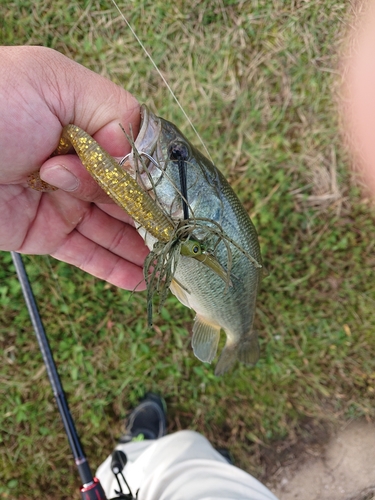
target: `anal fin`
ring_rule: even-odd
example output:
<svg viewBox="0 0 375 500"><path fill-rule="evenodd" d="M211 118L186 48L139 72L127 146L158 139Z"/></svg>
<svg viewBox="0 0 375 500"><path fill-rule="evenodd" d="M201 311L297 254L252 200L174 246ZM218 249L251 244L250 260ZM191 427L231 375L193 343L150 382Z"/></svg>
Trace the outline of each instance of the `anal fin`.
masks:
<svg viewBox="0 0 375 500"><path fill-rule="evenodd" d="M194 322L192 344L193 350L196 357L203 362L211 363L216 354L220 337L220 326L209 322L201 317L197 315Z"/></svg>

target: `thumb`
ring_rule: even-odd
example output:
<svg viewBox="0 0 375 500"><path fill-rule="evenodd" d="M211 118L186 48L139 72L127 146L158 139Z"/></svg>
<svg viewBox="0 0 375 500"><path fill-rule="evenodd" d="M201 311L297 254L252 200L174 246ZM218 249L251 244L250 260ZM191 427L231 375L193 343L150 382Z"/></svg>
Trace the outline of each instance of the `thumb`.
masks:
<svg viewBox="0 0 375 500"><path fill-rule="evenodd" d="M42 54L56 80L53 84L48 86L46 98L49 102L50 107L63 126L72 123L80 127L95 138L99 144L113 156L122 157L130 151L131 147L120 125L125 129L126 133L136 138L139 129L140 117L140 106L137 100L128 92L107 79L99 75L53 50L42 48L37 48L42 50ZM96 202L102 202L109 201L74 155L66 155L48 159L41 169L41 178L51 184L68 191L72 195ZM72 174L68 189L65 178L61 184L62 174L61 168ZM56 88L59 98L56 100Z"/></svg>

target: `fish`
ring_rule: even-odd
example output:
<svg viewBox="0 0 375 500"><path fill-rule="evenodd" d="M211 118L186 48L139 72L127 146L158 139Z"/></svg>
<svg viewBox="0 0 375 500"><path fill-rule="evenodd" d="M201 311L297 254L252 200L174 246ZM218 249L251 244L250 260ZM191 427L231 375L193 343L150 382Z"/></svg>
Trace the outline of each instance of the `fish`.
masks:
<svg viewBox="0 0 375 500"><path fill-rule="evenodd" d="M203 362L212 363L217 353L221 330L226 333L226 342L215 368L215 375L221 375L230 370L237 360L252 367L259 360L259 341L253 326L257 296L264 271L257 232L247 212L223 175L208 158L195 148L174 124L152 113L146 105L141 105L141 128L135 140L128 136L133 150L118 164L92 137L75 125L65 127L55 154L64 154L72 145L87 170L112 199L133 217L137 229L151 252L145 263L145 277L148 293L148 317L152 317L152 300L155 293L160 295L162 305L169 289L183 305L195 311L191 345L195 356ZM30 187L36 188L37 182L35 174L30 180Z"/></svg>
<svg viewBox="0 0 375 500"><path fill-rule="evenodd" d="M141 127L132 149L123 166L161 207L171 220L188 229L194 240L200 242L208 255L213 255L223 269L227 271L229 279L225 280L219 273L188 255L179 255L170 284L170 290L183 305L194 310L196 314L193 326L192 346L195 356L203 362L211 363L216 355L222 329L226 335L226 343L220 355L215 371L215 375L221 375L231 369L237 359L246 365L255 365L259 357L259 341L253 326L256 307L256 300L263 273L262 260L257 232L247 212L223 175L199 150L195 148L174 124L153 114L146 105L141 106ZM158 240L139 224L137 228L151 252L158 246ZM180 167L181 161L185 168L185 197L182 192ZM189 212L184 206L184 197Z"/></svg>

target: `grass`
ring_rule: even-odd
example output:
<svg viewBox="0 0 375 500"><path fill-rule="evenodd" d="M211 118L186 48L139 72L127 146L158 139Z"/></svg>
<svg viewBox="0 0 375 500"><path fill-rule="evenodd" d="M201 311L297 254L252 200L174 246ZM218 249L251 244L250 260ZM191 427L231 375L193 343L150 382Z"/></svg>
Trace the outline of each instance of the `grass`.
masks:
<svg viewBox="0 0 375 500"><path fill-rule="evenodd" d="M134 1L122 6L139 37L143 40L203 138L218 167L227 175L257 227L269 277L264 280L259 297L256 325L261 341L261 358L254 370L238 366L231 374L216 379L212 367L195 360L189 343L193 314L170 296L156 321L155 331L146 330L145 293L131 295L50 258L33 256L25 258L41 313L79 432L93 468L107 456L121 431L121 419L146 390L156 390L166 396L169 412L169 432L188 427L202 432L217 446L229 447L238 465L260 477L263 473L262 450L274 441L302 435L305 420L334 422L361 417L374 418L375 343L374 288L374 213L350 181L349 164L340 141L335 103L338 52L348 14L348 2L333 0L314 2L269 0ZM3 357L0 370L0 455L2 475L0 498L71 498L77 495L78 481L9 254L2 251L0 273L0 344ZM0 3L1 44L39 44L51 47L121 84L187 133L193 142L197 142L167 90L109 1L77 2L12 0Z"/></svg>

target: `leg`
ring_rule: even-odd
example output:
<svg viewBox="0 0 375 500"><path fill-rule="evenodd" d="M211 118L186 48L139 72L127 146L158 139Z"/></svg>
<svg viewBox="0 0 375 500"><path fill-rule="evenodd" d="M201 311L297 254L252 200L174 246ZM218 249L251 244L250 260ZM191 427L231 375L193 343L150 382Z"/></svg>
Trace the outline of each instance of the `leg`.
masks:
<svg viewBox="0 0 375 500"><path fill-rule="evenodd" d="M124 474L134 495L139 489L138 500L209 500L213 499L270 500L277 500L275 496L264 486L254 478L240 469L231 465L220 453L215 450L206 438L195 432L186 430L153 440L133 441L119 444L116 449L123 451L127 456L127 463L124 470ZM115 495L114 491L117 487L117 482L110 469L111 457L106 460L99 468L97 474L108 497L112 499ZM134 423L139 423L140 419L131 416L128 421L133 423L131 429L137 429ZM161 426L154 426L155 430ZM135 413L140 415L136 408ZM155 409L155 414L160 413Z"/></svg>

